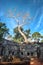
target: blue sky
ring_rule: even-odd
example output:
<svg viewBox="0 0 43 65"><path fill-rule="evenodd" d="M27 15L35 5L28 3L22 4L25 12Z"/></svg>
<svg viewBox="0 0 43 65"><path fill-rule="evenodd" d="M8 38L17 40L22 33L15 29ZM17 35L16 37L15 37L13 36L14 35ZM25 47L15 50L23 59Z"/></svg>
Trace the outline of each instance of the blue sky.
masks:
<svg viewBox="0 0 43 65"><path fill-rule="evenodd" d="M36 32L36 31L41 33L43 36L43 0L0 0L0 20L1 22L5 22L7 27L9 28L10 35L11 33L13 36L13 28L15 28L17 23L16 23L15 19L7 17L8 14L9 16L9 11L13 11L11 12L16 16L17 13L20 13L22 17L25 13L29 13L29 15L32 19L32 17L34 18L30 21L31 23L22 27L25 29L29 29L30 28L31 29L31 33ZM22 21L21 18L20 20ZM28 22L29 22L29 21L28 20Z"/></svg>

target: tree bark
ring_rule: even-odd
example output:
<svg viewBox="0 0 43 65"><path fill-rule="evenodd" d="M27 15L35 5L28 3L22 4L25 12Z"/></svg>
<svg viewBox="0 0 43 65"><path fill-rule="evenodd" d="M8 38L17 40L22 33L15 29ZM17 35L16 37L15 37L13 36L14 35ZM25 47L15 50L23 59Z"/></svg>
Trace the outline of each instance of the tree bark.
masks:
<svg viewBox="0 0 43 65"><path fill-rule="evenodd" d="M21 30L20 26L18 26L18 30L20 34L21 34L24 39L24 42L27 43L28 43L28 40L26 36Z"/></svg>

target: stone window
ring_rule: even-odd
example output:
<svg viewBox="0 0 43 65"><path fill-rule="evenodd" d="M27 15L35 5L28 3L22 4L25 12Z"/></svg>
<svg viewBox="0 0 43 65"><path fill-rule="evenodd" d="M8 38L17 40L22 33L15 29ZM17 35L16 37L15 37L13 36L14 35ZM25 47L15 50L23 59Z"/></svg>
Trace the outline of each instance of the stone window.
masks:
<svg viewBox="0 0 43 65"><path fill-rule="evenodd" d="M12 55L14 55L14 52L12 52Z"/></svg>
<svg viewBox="0 0 43 65"><path fill-rule="evenodd" d="M33 56L33 52L31 52L31 56Z"/></svg>
<svg viewBox="0 0 43 65"><path fill-rule="evenodd" d="M28 57L29 56L29 52L27 52Z"/></svg>
<svg viewBox="0 0 43 65"><path fill-rule="evenodd" d="M21 52L21 55L23 55L23 52Z"/></svg>

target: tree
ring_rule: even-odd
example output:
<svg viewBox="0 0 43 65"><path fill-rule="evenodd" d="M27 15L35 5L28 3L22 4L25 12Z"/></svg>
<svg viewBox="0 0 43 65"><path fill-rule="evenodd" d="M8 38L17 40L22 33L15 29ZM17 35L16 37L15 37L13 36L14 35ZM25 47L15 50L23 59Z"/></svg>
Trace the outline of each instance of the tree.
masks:
<svg viewBox="0 0 43 65"><path fill-rule="evenodd" d="M42 40L43 39L43 35L41 35Z"/></svg>
<svg viewBox="0 0 43 65"><path fill-rule="evenodd" d="M41 35L41 42L43 42L43 35Z"/></svg>
<svg viewBox="0 0 43 65"><path fill-rule="evenodd" d="M24 32L27 38L29 38L31 33L30 34L30 29L26 30L24 31L26 32Z"/></svg>
<svg viewBox="0 0 43 65"><path fill-rule="evenodd" d="M43 39L40 41L43 42Z"/></svg>
<svg viewBox="0 0 43 65"><path fill-rule="evenodd" d="M7 33L8 35L8 29L5 24L5 23L0 22L0 41L2 41L3 37L4 39Z"/></svg>
<svg viewBox="0 0 43 65"><path fill-rule="evenodd" d="M6 38L8 40L13 40L13 39L12 35L8 34Z"/></svg>
<svg viewBox="0 0 43 65"><path fill-rule="evenodd" d="M23 41L23 37L21 35L18 31L18 27L14 28L14 35L13 40L19 43ZM21 31L23 31L23 28L21 26Z"/></svg>
<svg viewBox="0 0 43 65"><path fill-rule="evenodd" d="M24 41L24 39L18 31L18 30L17 26L15 29L14 27L14 38L13 36L14 41L19 42L19 43ZM26 36L27 38L31 37L29 36L30 32L30 29L26 30L24 30L21 26L21 30Z"/></svg>
<svg viewBox="0 0 43 65"><path fill-rule="evenodd" d="M25 34L21 31L21 26L22 28L25 24L29 24L29 21L32 19L30 18L28 13L26 13L22 16L21 17L19 12L16 16L11 12L11 9L9 12L10 15L6 16L14 19L16 19L14 20L18 23L17 24L18 31L24 39L24 42L28 43L28 40ZM18 19L19 18L23 19L22 20L22 21ZM28 23L27 21L28 19ZM15 12L14 11L14 13L15 13Z"/></svg>
<svg viewBox="0 0 43 65"><path fill-rule="evenodd" d="M34 40L39 40L41 38L41 34L39 32L35 32L32 34L32 38L36 39Z"/></svg>
<svg viewBox="0 0 43 65"><path fill-rule="evenodd" d="M18 27L14 28L14 31L16 39L21 37L21 35L18 31ZM23 31L23 28L21 26L21 31Z"/></svg>

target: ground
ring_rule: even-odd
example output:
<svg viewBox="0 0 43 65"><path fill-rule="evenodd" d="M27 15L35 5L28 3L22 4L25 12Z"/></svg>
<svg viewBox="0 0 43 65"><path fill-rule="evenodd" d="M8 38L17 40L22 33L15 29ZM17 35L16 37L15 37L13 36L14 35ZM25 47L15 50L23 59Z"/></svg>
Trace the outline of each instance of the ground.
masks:
<svg viewBox="0 0 43 65"><path fill-rule="evenodd" d="M14 60L16 61L14 62L15 61L11 62L4 62L0 63L0 65L29 65L29 61L28 63L24 62L22 62L18 59L15 58ZM30 65L43 65L43 63L42 63L36 58L31 58L30 63Z"/></svg>

